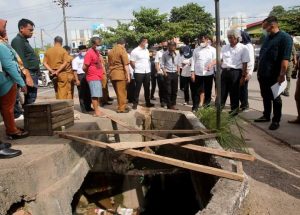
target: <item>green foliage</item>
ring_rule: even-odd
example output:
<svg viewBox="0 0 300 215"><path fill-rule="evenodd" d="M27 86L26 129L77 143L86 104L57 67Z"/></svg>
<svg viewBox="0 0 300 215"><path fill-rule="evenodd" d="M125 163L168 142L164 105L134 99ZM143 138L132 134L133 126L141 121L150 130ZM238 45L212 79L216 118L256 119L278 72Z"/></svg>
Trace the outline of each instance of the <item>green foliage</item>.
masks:
<svg viewBox="0 0 300 215"><path fill-rule="evenodd" d="M206 128L213 130L217 132L217 139L219 143L223 148L227 150L228 149L235 151L248 153L246 146L245 140L243 134L243 129L240 124L237 118L232 116L226 112L222 112L221 115L221 124L220 129L217 129L216 116L216 108L208 107L210 108L205 108L199 109L199 110L196 114L196 115Z"/></svg>
<svg viewBox="0 0 300 215"><path fill-rule="evenodd" d="M213 20L211 14L205 12L204 8L194 3L192 3L178 8L174 7L171 12L170 19L169 21L167 13L160 13L159 9L155 9L142 7L139 11L133 11L134 19L128 23L124 23L118 22L115 28L111 27L106 31L101 30L96 33L100 34L104 39L105 45L111 45L117 41L120 37L126 39L129 47L135 47L140 37L145 36L149 39L149 44L152 45L159 42L177 37L184 41L193 41L199 33L211 33L213 28Z"/></svg>
<svg viewBox="0 0 300 215"><path fill-rule="evenodd" d="M286 10L281 6L274 6L272 10L269 15L272 15L277 17L279 21L280 28L290 34L300 35L300 6L295 6L287 10Z"/></svg>
<svg viewBox="0 0 300 215"><path fill-rule="evenodd" d="M213 23L214 21L211 14L206 12L204 8L195 3L190 3L181 7L174 7L171 11L170 18L170 22L174 23L178 23L179 27L179 29L181 29L179 37L181 38L181 40L187 43L192 41L193 40L200 34L207 34L211 35L213 32Z"/></svg>

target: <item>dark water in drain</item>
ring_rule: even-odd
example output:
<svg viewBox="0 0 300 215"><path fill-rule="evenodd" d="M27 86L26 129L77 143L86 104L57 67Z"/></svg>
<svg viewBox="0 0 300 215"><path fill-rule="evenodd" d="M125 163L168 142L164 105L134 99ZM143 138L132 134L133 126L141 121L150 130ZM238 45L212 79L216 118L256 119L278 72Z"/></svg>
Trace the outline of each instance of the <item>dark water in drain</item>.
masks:
<svg viewBox="0 0 300 215"><path fill-rule="evenodd" d="M136 212L135 214L146 215L195 215L200 209L200 208L197 202L196 195L189 172L187 171L169 175L141 176L127 176L115 174L111 174L89 173L79 191L75 195L72 204L73 214L80 215L90 215L95 214L93 209L98 208L116 210L117 207L122 205L124 199L122 193L127 190L136 189L137 193L143 189L142 195L138 195L139 208L134 208ZM84 205L83 205L80 199L83 195L89 203ZM124 186L124 181L126 180L130 182L130 186Z"/></svg>

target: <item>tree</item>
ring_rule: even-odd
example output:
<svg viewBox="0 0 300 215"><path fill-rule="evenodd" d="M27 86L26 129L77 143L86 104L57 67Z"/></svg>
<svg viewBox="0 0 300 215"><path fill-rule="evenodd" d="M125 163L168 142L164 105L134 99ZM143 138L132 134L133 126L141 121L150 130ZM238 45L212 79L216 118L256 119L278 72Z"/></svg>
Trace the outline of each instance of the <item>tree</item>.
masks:
<svg viewBox="0 0 300 215"><path fill-rule="evenodd" d="M300 35L300 21L299 23L300 17L300 6L295 6L287 10L285 10L283 6L274 6L272 10L269 15L271 16L275 16L278 18L279 22L280 28L290 34Z"/></svg>
<svg viewBox="0 0 300 215"><path fill-rule="evenodd" d="M211 35L213 32L213 26L214 28L213 22L214 22L213 18L211 14L205 11L204 7L202 7L196 3L189 3L189 4L179 7L174 7L171 11L170 17L169 21L172 23L177 23L180 30L179 32L180 34L179 36L182 41L186 43L193 41L199 34L207 34Z"/></svg>

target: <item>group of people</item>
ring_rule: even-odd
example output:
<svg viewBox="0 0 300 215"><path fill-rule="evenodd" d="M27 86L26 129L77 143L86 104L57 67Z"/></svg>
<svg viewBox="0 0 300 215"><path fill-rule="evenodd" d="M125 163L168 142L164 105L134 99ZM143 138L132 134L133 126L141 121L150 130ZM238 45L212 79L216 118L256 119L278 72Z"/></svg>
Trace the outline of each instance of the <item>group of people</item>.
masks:
<svg viewBox="0 0 300 215"><path fill-rule="evenodd" d="M108 88L108 79L110 80L117 96L117 113L128 113L130 109L127 104L132 103L132 109L136 110L140 102L140 93L143 85L146 107L155 107L151 100L155 100L155 89L157 85L160 105L171 110L176 110L177 95L180 81L180 87L184 92L184 105L189 104L191 95L193 112L211 105L213 85L217 68L216 49L209 35L202 34L197 37L197 46L193 47L189 43L177 52L177 45L173 40L163 41L157 46L149 49L148 39L144 36L140 39L137 47L130 52L126 48L126 39L119 39L115 45L108 53L106 57L102 56L101 51L102 38L93 36L90 40L90 47L80 44L76 58L70 56L71 48L63 45L63 40L60 36L54 37L54 46L46 51L43 63L49 72L54 86L56 99L73 99L75 86L77 86L80 106L82 112L94 112L94 116L99 117L103 116L100 106L110 104L113 99L109 97ZM6 30L6 21L0 19L0 107L8 138L13 140L27 137L29 133L17 127L14 118L14 110L18 109L18 89L25 93L24 105L35 103L37 96L38 78L40 70L40 61L27 40L33 36L34 23L27 19L21 19L18 24L19 32L9 45ZM276 17L269 17L263 21L262 26L266 35L260 52L258 72L258 76L264 107L263 116L254 122L269 122L271 118L272 103L274 116L269 129L274 130L278 129L281 116L282 102L280 96L274 98L270 87L276 83L281 84L286 78L291 62L298 65L293 58L292 51L293 43L291 37L286 33L280 30ZM230 98L230 112L234 117L238 112L249 109L248 94L248 84L254 69L254 48L248 33L238 30L230 30L227 32L229 44L221 46L221 96L221 106L225 106L228 94ZM22 151L12 149L10 144L0 142L0 158L8 158L20 155ZM298 78L295 98L297 102L298 118L290 123L300 123L300 82Z"/></svg>

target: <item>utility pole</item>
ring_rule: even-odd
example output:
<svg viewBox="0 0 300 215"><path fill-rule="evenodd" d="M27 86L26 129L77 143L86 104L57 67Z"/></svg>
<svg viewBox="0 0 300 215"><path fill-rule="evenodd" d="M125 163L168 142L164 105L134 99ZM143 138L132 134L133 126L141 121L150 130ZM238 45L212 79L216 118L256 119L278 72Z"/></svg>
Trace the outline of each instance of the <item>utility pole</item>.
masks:
<svg viewBox="0 0 300 215"><path fill-rule="evenodd" d="M216 57L217 65L216 63L217 74L216 78L217 96L216 101L217 115L216 117L217 129L220 129L221 125L221 83L221 70L220 51L220 15L219 0L215 0L215 14L216 32Z"/></svg>
<svg viewBox="0 0 300 215"><path fill-rule="evenodd" d="M65 39L65 44L68 45L68 41L67 28L66 18L65 9L67 7L71 7L71 6L67 1L69 0L54 0L53 2L55 3L62 8L63 14L64 29Z"/></svg>
<svg viewBox="0 0 300 215"><path fill-rule="evenodd" d="M43 37L43 30L42 28L40 33L41 35L41 49L44 50L44 46Z"/></svg>

